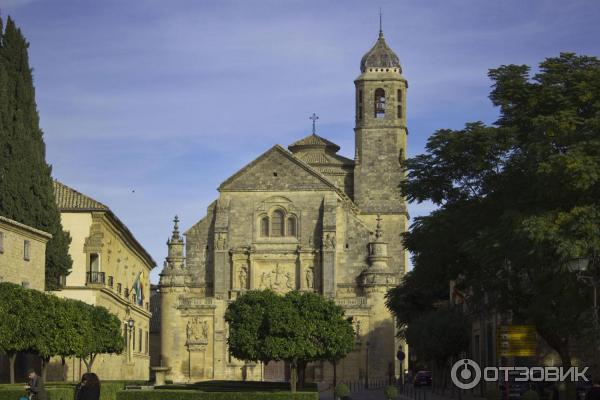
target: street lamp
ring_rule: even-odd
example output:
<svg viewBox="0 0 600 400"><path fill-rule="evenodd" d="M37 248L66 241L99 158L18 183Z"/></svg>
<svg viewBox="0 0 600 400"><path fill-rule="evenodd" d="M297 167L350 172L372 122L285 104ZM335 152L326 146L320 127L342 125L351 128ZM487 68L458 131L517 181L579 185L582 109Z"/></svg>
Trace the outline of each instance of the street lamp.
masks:
<svg viewBox="0 0 600 400"><path fill-rule="evenodd" d="M597 290L600 285L600 277L598 274L594 274L595 271L589 271L590 259L586 257L580 257L567 262L567 268L572 272L576 274L578 280L593 288L593 322L595 330L595 336L600 332L600 323L598 314L597 295Z"/></svg>
<svg viewBox="0 0 600 400"><path fill-rule="evenodd" d="M365 384L365 388L368 389L369 387L369 349L370 343L368 340L366 343L366 369Z"/></svg>
<svg viewBox="0 0 600 400"><path fill-rule="evenodd" d="M129 318L129 320L127 322L129 328L132 329L134 328L135 322L133 319L134 318Z"/></svg>
<svg viewBox="0 0 600 400"><path fill-rule="evenodd" d="M600 287L600 276L596 269L590 270L590 264L595 267L595 258L592 258L590 263L590 258L584 257L572 260L567 263L567 268L572 272L576 274L577 279L593 289L593 351L594 367L593 365L594 374L598 373L597 368L598 359L597 355L599 345L600 331L600 324L598 312L598 302L597 295L598 287Z"/></svg>

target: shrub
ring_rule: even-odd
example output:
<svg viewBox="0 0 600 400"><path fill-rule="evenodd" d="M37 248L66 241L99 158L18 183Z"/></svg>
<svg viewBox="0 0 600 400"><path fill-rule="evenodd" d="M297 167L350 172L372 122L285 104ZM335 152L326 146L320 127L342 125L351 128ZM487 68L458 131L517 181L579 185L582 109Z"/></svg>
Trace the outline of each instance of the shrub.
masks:
<svg viewBox="0 0 600 400"><path fill-rule="evenodd" d="M238 381L214 380L212 381L203 381L190 384L184 384L156 386L155 389L160 390L168 389L173 390L196 390L210 392L265 392L290 391L290 384L286 382L272 382L250 381ZM312 391L317 393L318 389L316 383L307 383L299 390L305 392Z"/></svg>
<svg viewBox="0 0 600 400"><path fill-rule="evenodd" d="M349 396L350 392L349 388L346 384L340 383L335 387L334 392L335 398L343 398Z"/></svg>
<svg viewBox="0 0 600 400"><path fill-rule="evenodd" d="M539 398L538 394L536 391L532 390L528 390L522 395L521 400L538 400Z"/></svg>
<svg viewBox="0 0 600 400"><path fill-rule="evenodd" d="M394 386L387 386L384 391L384 394L385 398L389 400L394 399L398 396L398 391L396 387Z"/></svg>
<svg viewBox="0 0 600 400"><path fill-rule="evenodd" d="M318 393L310 392L298 392L294 393L288 392L204 392L188 390L174 390L165 389L161 390L124 390L117 393L116 400L318 400L319 396Z"/></svg>
<svg viewBox="0 0 600 400"><path fill-rule="evenodd" d="M58 387L54 388L47 388L48 400L73 400L74 396L74 392L73 388L65 387ZM20 389L14 388L3 388L0 392L0 400L15 400L25 395L25 391L22 386Z"/></svg>

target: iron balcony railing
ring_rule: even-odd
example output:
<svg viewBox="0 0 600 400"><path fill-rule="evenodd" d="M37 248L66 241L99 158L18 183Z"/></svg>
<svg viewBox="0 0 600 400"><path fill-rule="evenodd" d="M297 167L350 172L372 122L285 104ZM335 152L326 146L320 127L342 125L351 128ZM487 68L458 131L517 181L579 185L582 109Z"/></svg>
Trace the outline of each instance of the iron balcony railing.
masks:
<svg viewBox="0 0 600 400"><path fill-rule="evenodd" d="M87 273L87 277L86 282L89 284L100 284L104 285L105 283L105 274L104 272L92 271L88 271Z"/></svg>

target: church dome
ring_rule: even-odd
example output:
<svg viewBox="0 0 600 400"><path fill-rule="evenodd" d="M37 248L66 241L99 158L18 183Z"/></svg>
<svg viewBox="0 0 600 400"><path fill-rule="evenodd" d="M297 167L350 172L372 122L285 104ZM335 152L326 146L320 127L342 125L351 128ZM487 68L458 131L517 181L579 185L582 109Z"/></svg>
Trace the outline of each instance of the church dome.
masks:
<svg viewBox="0 0 600 400"><path fill-rule="evenodd" d="M362 74L363 73L372 68L397 68L400 73L402 72L398 56L391 50L385 41L382 30L381 32L380 30L378 39L374 46L362 57L360 66Z"/></svg>

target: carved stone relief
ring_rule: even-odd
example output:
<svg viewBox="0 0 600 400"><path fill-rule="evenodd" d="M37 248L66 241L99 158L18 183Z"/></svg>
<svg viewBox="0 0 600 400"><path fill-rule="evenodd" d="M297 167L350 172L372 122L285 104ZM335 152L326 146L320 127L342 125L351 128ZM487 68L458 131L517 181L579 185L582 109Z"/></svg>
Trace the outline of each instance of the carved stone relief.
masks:
<svg viewBox="0 0 600 400"><path fill-rule="evenodd" d="M200 344L208 344L208 320L202 320L198 317L195 317L188 321L186 328L187 342L185 342L189 345Z"/></svg>

